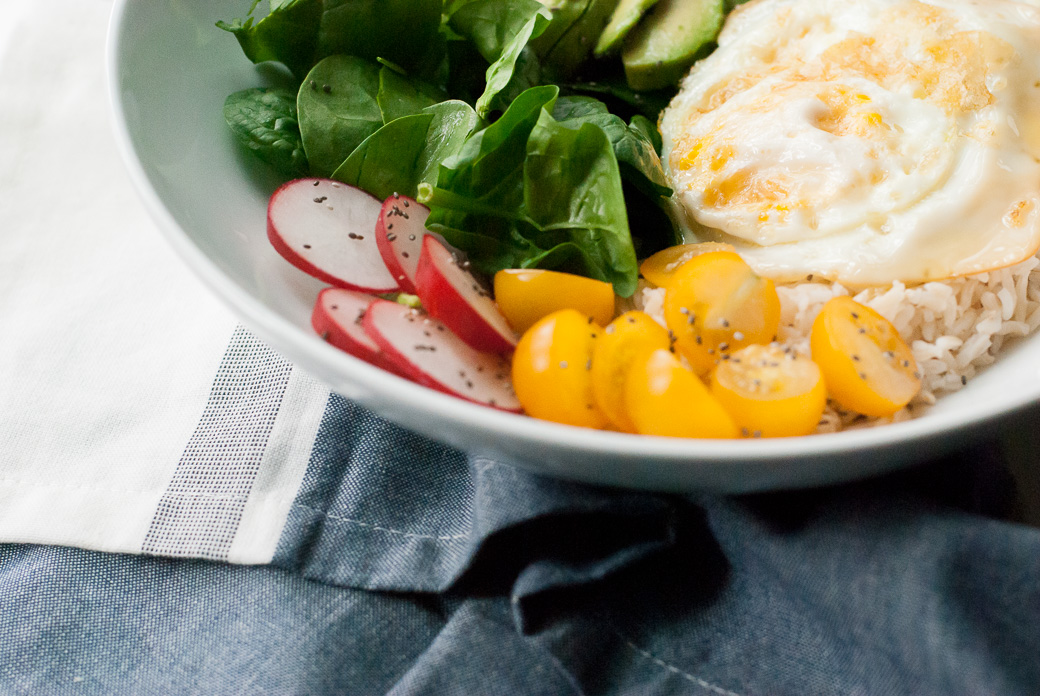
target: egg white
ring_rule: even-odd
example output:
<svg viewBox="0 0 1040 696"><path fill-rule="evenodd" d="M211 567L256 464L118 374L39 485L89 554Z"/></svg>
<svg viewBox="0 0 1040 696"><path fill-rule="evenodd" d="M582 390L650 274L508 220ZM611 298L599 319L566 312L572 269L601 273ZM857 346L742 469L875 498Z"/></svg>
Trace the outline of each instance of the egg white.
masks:
<svg viewBox="0 0 1040 696"><path fill-rule="evenodd" d="M776 280L795 280L812 275L856 286L910 283L968 275L1017 263L1040 249L1040 6L1007 0L754 0L730 14L716 51L695 66L661 119L665 168L695 237L732 243L757 271Z"/></svg>

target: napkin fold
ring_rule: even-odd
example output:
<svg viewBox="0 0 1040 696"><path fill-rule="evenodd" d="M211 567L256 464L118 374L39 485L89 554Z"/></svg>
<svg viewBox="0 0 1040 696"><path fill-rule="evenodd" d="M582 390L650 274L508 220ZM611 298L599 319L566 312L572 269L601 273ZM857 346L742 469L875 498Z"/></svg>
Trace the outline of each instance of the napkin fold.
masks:
<svg viewBox="0 0 1040 696"><path fill-rule="evenodd" d="M330 458L311 472L324 481L322 501L304 489L295 507L307 506L296 536L288 531L271 566L256 566L99 553L53 547L0 545L0 660L10 681L30 692L122 693L619 694L714 694L724 696L829 694L1032 695L1040 681L1040 581L1040 530L987 515L1008 513L1015 489L990 445L884 479L815 491L732 497L637 494L564 484L503 465L483 466L448 448L399 430L347 402L333 399L336 423L364 424L364 459ZM402 478L435 494L394 496ZM410 457L420 450L430 466L423 472ZM980 500L973 478L989 480ZM418 556L415 542L438 541ZM501 511L521 491L526 501Z"/></svg>

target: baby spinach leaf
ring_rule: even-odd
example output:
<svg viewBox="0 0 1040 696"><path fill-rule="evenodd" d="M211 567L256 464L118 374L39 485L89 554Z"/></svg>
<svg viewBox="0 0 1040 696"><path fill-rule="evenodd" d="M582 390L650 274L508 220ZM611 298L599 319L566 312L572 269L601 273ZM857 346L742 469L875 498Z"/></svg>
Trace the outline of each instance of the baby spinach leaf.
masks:
<svg viewBox="0 0 1040 696"><path fill-rule="evenodd" d="M474 0L460 6L456 5L448 20L450 28L470 41L490 64L485 76L486 86L476 105L477 114L483 119L495 108L504 108L507 104L496 98L504 92L516 76L524 84L511 90L515 95L537 82L537 75L532 80L532 72L538 64L533 53L520 57L530 40L543 32L553 18L551 14L538 0ZM522 69L517 73L518 60Z"/></svg>
<svg viewBox="0 0 1040 696"><path fill-rule="evenodd" d="M273 5L270 13L257 22L254 13L261 0L254 0L245 20L236 19L231 22L217 21L218 27L234 34L246 56L254 63L273 61L282 63L298 78L305 74L315 63L323 6L322 0L291 0Z"/></svg>
<svg viewBox="0 0 1040 696"><path fill-rule="evenodd" d="M584 66L617 4L617 0L547 0L546 4L552 9L552 22L542 35L531 42L531 46L537 54L544 68L543 72L553 82L569 79Z"/></svg>
<svg viewBox="0 0 1040 696"><path fill-rule="evenodd" d="M329 176L359 144L383 125L382 113L378 103L380 65L357 57L336 55L323 59L308 74L300 88L297 101L302 141L314 176Z"/></svg>
<svg viewBox="0 0 1040 696"><path fill-rule="evenodd" d="M283 175L289 178L305 176L309 170L302 143L297 116L296 95L285 89L254 88L233 93L226 99L223 110L224 118L239 141L248 149Z"/></svg>
<svg viewBox="0 0 1040 696"><path fill-rule="evenodd" d="M411 74L429 76L436 70L443 55L443 38L440 34L442 0L323 0L324 11L319 32L317 50L320 57L337 54L352 54L370 59L385 58L402 67Z"/></svg>
<svg viewBox="0 0 1040 696"><path fill-rule="evenodd" d="M622 175L650 196L670 196L671 192L657 149L646 131L647 121L633 119L633 125L628 125L619 117L610 113L604 103L591 97L572 96L559 98L552 115L565 126L577 127L585 123L595 124L602 129L610 140L618 161L622 166Z"/></svg>
<svg viewBox="0 0 1040 696"><path fill-rule="evenodd" d="M384 124L401 117L418 113L427 107L447 99L447 95L437 87L417 78L410 78L384 65L379 74L379 86L376 98Z"/></svg>
<svg viewBox="0 0 1040 696"><path fill-rule="evenodd" d="M254 62L275 61L283 63L297 78L301 78L320 60L330 55L347 54L373 60L381 56L416 74L427 74L437 68L444 52L443 39L439 31L441 19L441 0L271 0L269 14L257 20L254 14L261 0L254 0L245 20L221 21L216 25L234 34L247 57Z"/></svg>
<svg viewBox="0 0 1040 696"><path fill-rule="evenodd" d="M429 107L418 114L404 116L386 124L359 145L333 174L332 178L357 186L382 199L394 193L415 197L420 183L434 181L441 162L458 151L477 123L476 114L470 106L460 101L446 101Z"/></svg>
<svg viewBox="0 0 1040 696"><path fill-rule="evenodd" d="M634 291L638 271L628 225L619 170L611 141L601 127L591 123L571 127L557 122L551 115L559 92L555 86L541 86L524 91L509 106L498 121L470 137L456 156L442 164L435 186L421 184L418 197L432 209L426 225L444 235L449 242L466 251L471 263L479 270L490 274L503 268L542 266L574 271L612 282L620 294L629 295Z"/></svg>
<svg viewBox="0 0 1040 696"><path fill-rule="evenodd" d="M498 216L515 217L523 202L523 165L527 155L527 141L543 108L551 108L558 94L556 86L544 86L530 89L520 95L496 122L476 133L466 141L458 154L441 164L435 188L423 189L437 201L436 195L443 193L441 200L452 202L439 212L432 210L430 219L437 225L439 214L444 216L483 213ZM462 219L446 221L448 227L467 229L466 224L454 225Z"/></svg>
<svg viewBox="0 0 1040 696"><path fill-rule="evenodd" d="M528 154L524 169L525 213L543 233L536 241L553 255L566 258L569 264L578 261L586 275L613 283L618 295L628 297L635 291L638 274L638 265L630 234L620 174L612 143L602 127L586 122L576 129L554 119L544 110L528 142ZM549 248L547 241L556 242Z"/></svg>

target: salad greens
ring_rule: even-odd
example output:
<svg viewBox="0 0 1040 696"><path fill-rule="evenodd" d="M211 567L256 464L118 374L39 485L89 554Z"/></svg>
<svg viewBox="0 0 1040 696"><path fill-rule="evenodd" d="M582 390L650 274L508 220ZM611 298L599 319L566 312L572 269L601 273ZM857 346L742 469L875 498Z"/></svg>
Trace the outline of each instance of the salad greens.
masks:
<svg viewBox="0 0 1040 696"><path fill-rule="evenodd" d="M591 60L588 31L600 31L614 3L597 0L556 0L553 12L538 0L270 0L270 13L257 20L255 0L245 18L217 24L234 35L248 58L255 62L275 61L288 68L298 92L260 87L231 94L224 105L225 118L238 139L287 179L307 175L333 178L359 187L381 199L394 193L415 197L431 209L427 225L465 253L474 268L489 274L504 268L543 267L571 271L610 282L621 297L634 293L638 274L637 258L679 241L679 232L668 213L671 192L659 158L660 139L652 120L672 93L638 94L625 86L618 60Z"/></svg>
<svg viewBox="0 0 1040 696"><path fill-rule="evenodd" d="M246 147L274 168L288 176L303 176L308 173L309 167L302 140L298 121L296 93L283 89L253 88L234 93L229 96L224 105L224 117L233 132Z"/></svg>

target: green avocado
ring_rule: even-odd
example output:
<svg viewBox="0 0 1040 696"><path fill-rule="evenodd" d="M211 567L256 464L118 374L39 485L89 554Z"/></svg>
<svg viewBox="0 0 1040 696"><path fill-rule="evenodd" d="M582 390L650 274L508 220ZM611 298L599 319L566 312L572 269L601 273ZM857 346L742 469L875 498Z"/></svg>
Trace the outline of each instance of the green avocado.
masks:
<svg viewBox="0 0 1040 696"><path fill-rule="evenodd" d="M598 58L620 50L623 40L648 10L656 4L658 0L620 0L607 25L601 34L594 49L594 53Z"/></svg>
<svg viewBox="0 0 1040 696"><path fill-rule="evenodd" d="M660 0L628 35L622 54L622 60L629 85L632 89L642 91L657 89L675 85L686 73L696 60L709 52L722 26L726 0Z"/></svg>
<svg viewBox="0 0 1040 696"><path fill-rule="evenodd" d="M589 57L595 44L618 4L618 0L538 0L552 12L554 18L543 34L532 41L531 46L540 58L544 75L553 80L566 80L572 77Z"/></svg>

